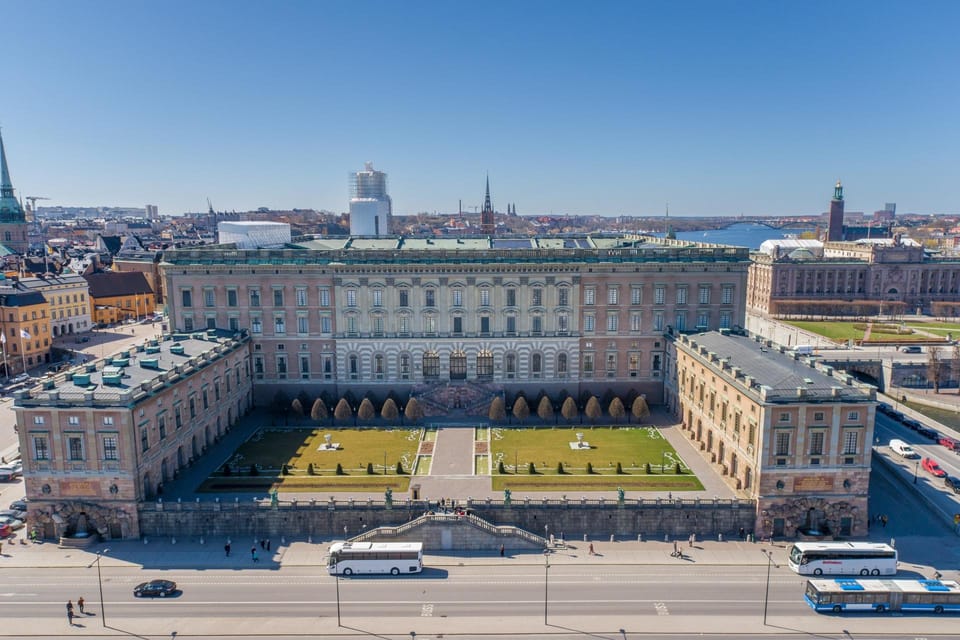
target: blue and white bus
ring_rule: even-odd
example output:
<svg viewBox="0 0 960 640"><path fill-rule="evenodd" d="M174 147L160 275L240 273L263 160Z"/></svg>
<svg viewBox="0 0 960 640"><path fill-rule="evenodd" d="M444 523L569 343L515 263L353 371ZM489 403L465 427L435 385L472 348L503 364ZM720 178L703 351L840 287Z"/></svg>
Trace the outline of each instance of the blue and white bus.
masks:
<svg viewBox="0 0 960 640"><path fill-rule="evenodd" d="M931 580L820 579L808 580L804 597L809 606L819 612L870 611L880 613L887 611L944 613L949 612L960 612L960 586L956 581Z"/></svg>
<svg viewBox="0 0 960 640"><path fill-rule="evenodd" d="M893 575L897 574L898 557L897 550L892 546L881 543L859 542L799 542L792 545L788 554L788 562L791 569L800 575L857 575L866 576Z"/></svg>

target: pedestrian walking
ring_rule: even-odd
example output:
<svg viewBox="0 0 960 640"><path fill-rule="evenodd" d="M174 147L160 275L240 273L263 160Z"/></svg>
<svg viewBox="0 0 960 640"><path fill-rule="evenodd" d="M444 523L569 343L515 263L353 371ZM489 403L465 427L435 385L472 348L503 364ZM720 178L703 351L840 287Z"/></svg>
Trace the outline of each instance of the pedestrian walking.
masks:
<svg viewBox="0 0 960 640"><path fill-rule="evenodd" d="M69 624L72 626L73 625L74 607L72 601L68 600L68 602L66 606L66 610Z"/></svg>
<svg viewBox="0 0 960 640"><path fill-rule="evenodd" d="M694 545L696 539L696 535L695 533L691 533L689 537L689 546L692 548Z"/></svg>
<svg viewBox="0 0 960 640"><path fill-rule="evenodd" d="M78 598L77 606L79 610L79 611L82 615L84 612L84 606L85 602L83 597L82 596Z"/></svg>
<svg viewBox="0 0 960 640"><path fill-rule="evenodd" d="M225 556L226 557L230 557L231 549L231 544L229 540L224 546Z"/></svg>
<svg viewBox="0 0 960 640"><path fill-rule="evenodd" d="M259 558L258 553L255 547L254 547L252 551L252 559L255 563L259 562Z"/></svg>
<svg viewBox="0 0 960 640"><path fill-rule="evenodd" d="M255 562L257 553L256 549L256 545L255 545L253 546L252 546L250 551L251 555L251 557Z"/></svg>
<svg viewBox="0 0 960 640"><path fill-rule="evenodd" d="M0 555L2 555L2 542L0 542Z"/></svg>
<svg viewBox="0 0 960 640"><path fill-rule="evenodd" d="M266 548L266 541L265 539L261 539L259 543L262 550Z"/></svg>
<svg viewBox="0 0 960 640"><path fill-rule="evenodd" d="M590 543L589 546L589 555L595 555L594 547L592 543Z"/></svg>
<svg viewBox="0 0 960 640"><path fill-rule="evenodd" d="M739 536L742 540L746 540L746 536L744 527L740 527L738 531Z"/></svg>
<svg viewBox="0 0 960 640"><path fill-rule="evenodd" d="M499 549L500 557L504 557L505 555L505 548L503 544L501 544Z"/></svg>
<svg viewBox="0 0 960 640"><path fill-rule="evenodd" d="M271 551L271 543L270 539L267 539L266 542L266 549L268 552Z"/></svg>
<svg viewBox="0 0 960 640"><path fill-rule="evenodd" d="M882 527L885 528L888 522L888 516L884 513L881 517L881 519Z"/></svg>

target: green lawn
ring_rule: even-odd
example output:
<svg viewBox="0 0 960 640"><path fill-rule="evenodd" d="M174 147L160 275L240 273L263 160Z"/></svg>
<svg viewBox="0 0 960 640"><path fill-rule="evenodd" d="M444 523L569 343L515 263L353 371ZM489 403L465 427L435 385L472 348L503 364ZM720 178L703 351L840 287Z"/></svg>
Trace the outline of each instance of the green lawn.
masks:
<svg viewBox="0 0 960 640"><path fill-rule="evenodd" d="M851 340L858 342L863 340L868 324L863 322L825 321L792 321L787 323L806 331L820 335L837 342L844 342ZM878 323L874 323L868 341L873 342L888 342L894 344L929 341L931 336L915 333L914 328L929 330L927 323L917 327L912 323L905 326L895 323Z"/></svg>
<svg viewBox="0 0 960 640"><path fill-rule="evenodd" d="M939 422L945 426L952 428L956 430L960 430L960 415L956 412L946 410L915 402L902 403L916 411ZM948 393L955 394L957 390L952 390Z"/></svg>
<svg viewBox="0 0 960 640"><path fill-rule="evenodd" d="M548 427L544 428L491 428L490 452L494 474L493 489L530 490L536 489L555 490L594 490L622 488L636 490L702 490L702 485L655 427ZM569 442L577 442L576 433L582 433L591 448L580 450L571 449ZM529 473L531 462L534 466L534 474ZM674 472L679 462L681 474ZM498 473L502 462L504 473ZM588 464L593 467L588 474ZM647 464L652 472L647 474ZM562 474L558 467L562 462ZM617 473L618 462L621 472Z"/></svg>
<svg viewBox="0 0 960 640"><path fill-rule="evenodd" d="M960 338L960 324L954 323L939 322L919 323L913 322L906 325L910 327L946 338L949 333L954 338Z"/></svg>
<svg viewBox="0 0 960 640"><path fill-rule="evenodd" d="M862 340L864 332L862 328L858 328L858 325L862 326L862 323L834 321L792 321L787 323L806 331L820 335L835 341L858 340Z"/></svg>

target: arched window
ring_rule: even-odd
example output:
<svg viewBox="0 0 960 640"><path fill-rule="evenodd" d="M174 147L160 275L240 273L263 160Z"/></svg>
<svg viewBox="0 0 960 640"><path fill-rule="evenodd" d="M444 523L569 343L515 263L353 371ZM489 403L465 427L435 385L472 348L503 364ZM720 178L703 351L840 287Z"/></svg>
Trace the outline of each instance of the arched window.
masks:
<svg viewBox="0 0 960 640"><path fill-rule="evenodd" d="M400 378L405 380L410 379L410 365L411 361L410 354L406 353L402 353L399 360Z"/></svg>
<svg viewBox="0 0 960 640"><path fill-rule="evenodd" d="M516 365L517 361L516 354L512 353L508 353L505 357L506 378L514 378L516 375Z"/></svg>
<svg viewBox="0 0 960 640"><path fill-rule="evenodd" d="M568 370L568 363L567 354L563 353L559 353L557 357L557 377L566 377Z"/></svg>
<svg viewBox="0 0 960 640"><path fill-rule="evenodd" d="M348 367L350 379L355 380L359 378L359 360L356 354L351 354L348 359Z"/></svg>
<svg viewBox="0 0 960 640"><path fill-rule="evenodd" d="M374 357L374 373L376 379L383 379L385 374L384 357L382 354L376 354Z"/></svg>
<svg viewBox="0 0 960 640"><path fill-rule="evenodd" d="M491 351L484 349L478 353L476 361L477 379L493 379L493 369L494 371L493 355Z"/></svg>
<svg viewBox="0 0 960 640"><path fill-rule="evenodd" d="M435 351L431 351L424 352L422 365L423 371L423 377L426 379L435 379L439 377L439 369L440 361L439 354Z"/></svg>
<svg viewBox="0 0 960 640"><path fill-rule="evenodd" d="M538 353L534 353L531 357L531 369L532 377L536 378L540 378L542 375L542 355Z"/></svg>
<svg viewBox="0 0 960 640"><path fill-rule="evenodd" d="M449 363L449 372L451 380L461 380L466 379L467 361L465 352L461 350L456 350L451 353Z"/></svg>

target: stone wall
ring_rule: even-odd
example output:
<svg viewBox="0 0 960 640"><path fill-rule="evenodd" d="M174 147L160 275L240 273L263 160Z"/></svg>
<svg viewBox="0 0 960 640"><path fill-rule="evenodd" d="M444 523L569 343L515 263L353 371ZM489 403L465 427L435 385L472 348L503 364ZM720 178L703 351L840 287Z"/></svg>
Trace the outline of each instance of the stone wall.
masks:
<svg viewBox="0 0 960 640"><path fill-rule="evenodd" d="M546 534L570 539L584 536L634 538L639 535L646 537L686 537L693 532L700 536L735 536L741 528L752 534L757 512L755 502L746 500L625 500L622 505L613 500L544 500L514 500L510 505L501 500L461 502L471 513L494 525L512 525L542 536ZM437 507L424 501L397 500L389 507L382 501L336 501L267 502L161 502L142 504L139 509L140 531L146 537L208 538L247 537L297 538L354 536L381 526L399 526Z"/></svg>

